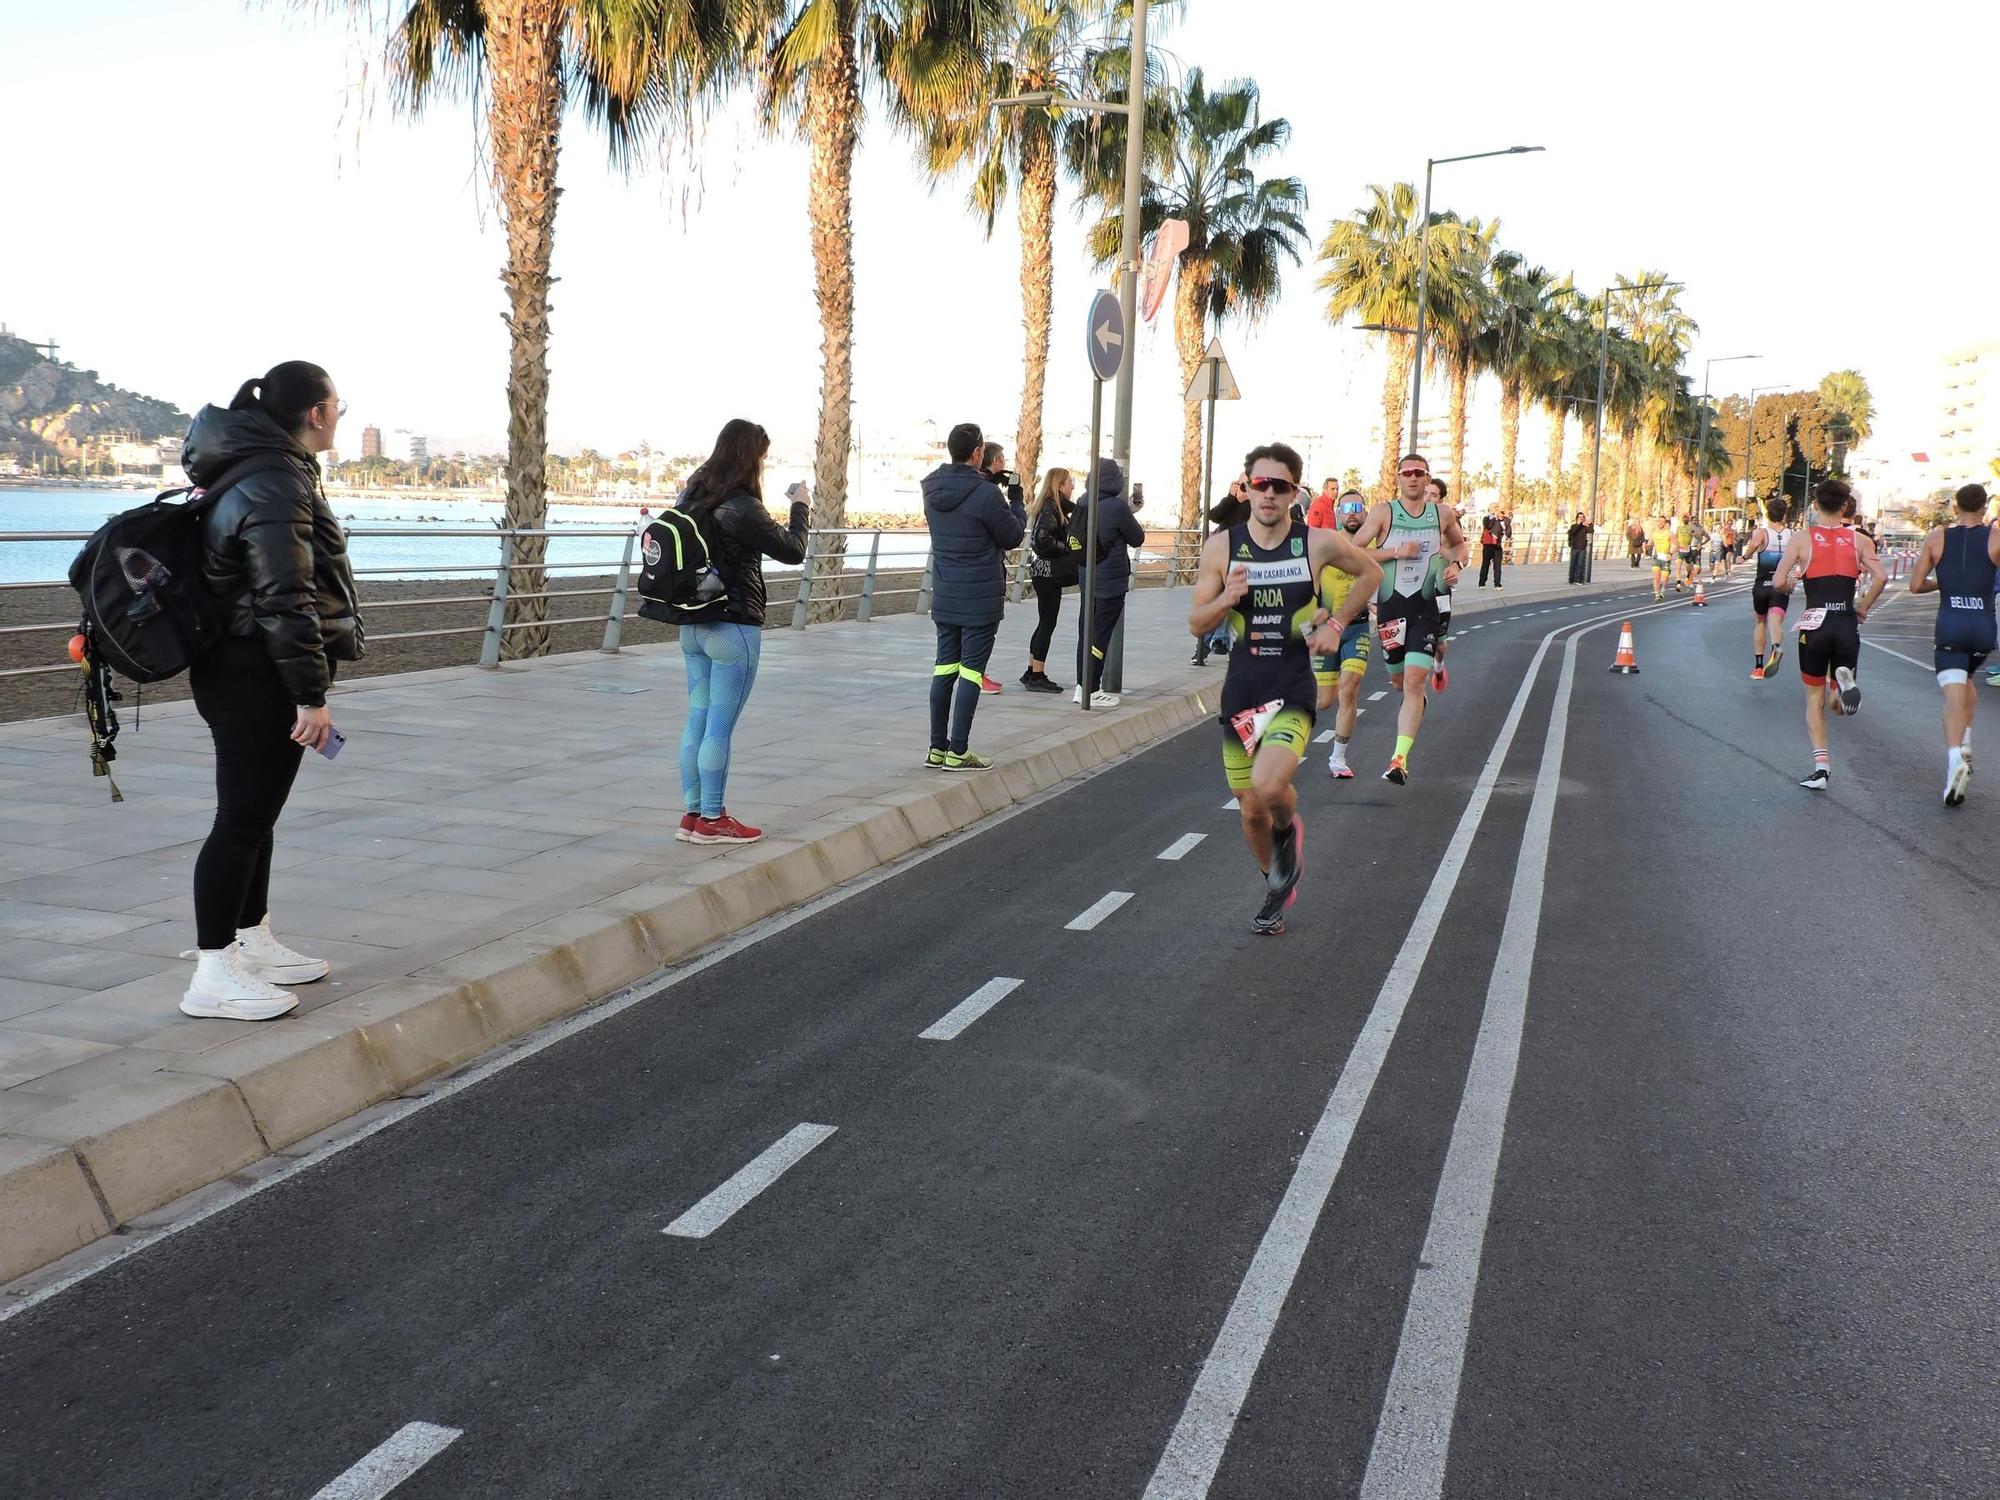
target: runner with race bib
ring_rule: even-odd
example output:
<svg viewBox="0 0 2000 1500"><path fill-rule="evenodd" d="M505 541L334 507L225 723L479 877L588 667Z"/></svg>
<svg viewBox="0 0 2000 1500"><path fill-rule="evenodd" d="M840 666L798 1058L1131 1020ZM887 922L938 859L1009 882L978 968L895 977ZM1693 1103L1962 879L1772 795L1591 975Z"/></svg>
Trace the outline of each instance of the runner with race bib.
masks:
<svg viewBox="0 0 2000 1500"><path fill-rule="evenodd" d="M1395 752L1382 778L1400 786L1409 780L1408 759L1423 720L1440 631L1437 595L1454 587L1467 556L1467 542L1453 506L1428 499L1429 465L1423 455L1409 454L1399 464L1399 498L1375 505L1354 539L1362 548L1377 547L1387 565L1378 592L1377 635L1391 679L1402 691Z"/></svg>
<svg viewBox="0 0 2000 1500"><path fill-rule="evenodd" d="M1827 711L1849 716L1857 711L1861 696L1857 681L1860 642L1859 627L1888 581L1870 538L1842 520L1852 500L1852 490L1844 481L1829 478L1814 488L1812 524L1792 532L1771 584L1773 594L1788 594L1795 575L1804 575L1805 606L1799 622L1799 669L1806 693L1806 722L1814 751L1814 771L1799 783L1804 789L1825 790L1830 782L1830 759L1825 718ZM1872 581L1866 596L1856 600L1858 580L1865 575Z"/></svg>
<svg viewBox="0 0 2000 1500"><path fill-rule="evenodd" d="M1343 633L1363 611L1382 574L1377 561L1340 530L1310 528L1289 514L1304 469L1301 455L1284 443L1258 447L1247 456L1251 510L1250 520L1213 533L1204 547L1188 625L1198 639L1228 622L1235 637L1220 699L1225 779L1238 800L1246 842L1265 877L1266 895L1251 930L1262 935L1281 935L1303 868L1303 837L1292 780L1311 740L1318 696L1311 657L1337 655ZM1320 604L1318 578L1328 566L1351 575L1357 582L1331 613Z"/></svg>

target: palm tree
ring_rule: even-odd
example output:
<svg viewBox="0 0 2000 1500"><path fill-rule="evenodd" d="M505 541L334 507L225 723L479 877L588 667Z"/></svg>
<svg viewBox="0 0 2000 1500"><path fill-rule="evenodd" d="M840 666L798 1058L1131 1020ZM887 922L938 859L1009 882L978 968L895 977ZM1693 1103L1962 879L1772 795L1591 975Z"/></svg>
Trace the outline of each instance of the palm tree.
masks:
<svg viewBox="0 0 2000 1500"><path fill-rule="evenodd" d="M507 259L501 274L510 342L507 387L509 445L506 464L504 525L511 530L538 530L545 526L551 270L561 127L566 106L574 104L608 133L615 159L623 155L638 127L684 113L717 82L729 53L734 0L410 0L389 9L386 60L399 109L414 116L439 95L483 98L491 179L507 235ZM548 645L543 536L514 536L509 543L507 624L503 645L507 657L543 654ZM347 9L371 23L377 12L369 0L297 0L308 9ZM678 70L660 68L663 57L678 58Z"/></svg>
<svg viewBox="0 0 2000 1500"><path fill-rule="evenodd" d="M1317 258L1326 265L1316 285L1328 294L1327 318L1337 324L1350 314L1393 330L1414 326L1422 236L1418 192L1413 184L1400 182L1390 186L1370 185L1369 200L1350 217L1335 221L1322 242ZM1411 371L1415 354L1412 334L1388 332L1389 361L1383 389L1382 454L1379 475L1381 494L1393 493ZM1466 289L1452 276L1432 276L1427 283L1426 318L1440 327L1473 320L1477 310L1465 304ZM1432 270L1464 254L1464 225L1451 213L1434 210L1429 218Z"/></svg>
<svg viewBox="0 0 2000 1500"><path fill-rule="evenodd" d="M737 0L755 12L754 59L767 121L774 129L796 124L809 146L808 219L822 337L822 378L812 503L812 525L837 529L845 522L853 394L854 277L852 191L853 159L863 119L863 86L872 86L884 96L896 121L906 127L950 112L978 91L992 35L1004 25L1011 0ZM815 579L837 575L843 563L840 546L814 558Z"/></svg>
<svg viewBox="0 0 2000 1500"><path fill-rule="evenodd" d="M1872 394L1864 377L1854 369L1828 373L1817 387L1821 402L1834 416L1831 430L1836 440L1836 450L1832 462L1836 471L1844 471L1846 450L1864 441L1872 433L1873 407Z"/></svg>
<svg viewBox="0 0 2000 1500"><path fill-rule="evenodd" d="M1261 118L1257 85L1241 80L1211 90L1201 68L1190 68L1179 86L1165 89L1147 111L1149 169L1141 191L1141 233L1148 241L1169 218L1186 222L1189 241L1178 257L1174 297L1175 339L1183 379L1192 382L1211 330L1233 317L1259 319L1279 297L1283 262L1299 263L1310 233L1303 220L1307 192L1297 177L1257 178L1259 160L1283 149L1291 134L1287 120ZM1179 526L1185 534L1198 527L1200 514L1201 413L1191 404L1184 413ZM1100 266L1116 261L1123 231L1123 210L1107 207L1090 233L1090 247ZM1121 192L1101 149L1089 155L1085 175L1086 189L1102 204L1118 202Z"/></svg>
<svg viewBox="0 0 2000 1500"><path fill-rule="evenodd" d="M1441 322L1427 335L1434 369L1441 365L1449 379L1450 476L1454 484L1461 484L1464 475L1469 392L1473 378L1480 371L1480 335L1487 319L1487 280L1499 227L1497 219L1488 225L1472 218L1463 225L1463 239L1457 254L1445 259L1434 255L1430 276L1434 280L1442 275L1455 280L1456 299L1475 311L1475 316Z"/></svg>
<svg viewBox="0 0 2000 1500"><path fill-rule="evenodd" d="M1588 409L1595 399L1598 340L1597 330L1580 303L1572 278L1564 276L1550 290L1544 315L1544 363L1539 381L1527 394L1546 408L1550 421L1547 456L1551 506L1558 515L1565 514L1564 465L1568 417L1573 406Z"/></svg>
<svg viewBox="0 0 2000 1500"><path fill-rule="evenodd" d="M1522 397L1531 384L1538 388L1546 384L1553 361L1549 351L1547 297L1554 280L1544 268L1528 266L1517 252L1503 252L1493 258L1490 276L1490 315L1477 347L1481 362L1498 376L1501 384L1501 454L1499 478L1499 509L1511 515L1515 497Z"/></svg>
<svg viewBox="0 0 2000 1500"><path fill-rule="evenodd" d="M913 123L921 131L926 170L934 179L971 165L970 205L984 220L989 237L1010 189L1017 193L1022 313L1025 340L1023 387L1013 450L1014 464L1032 489L1039 469L1046 376L1052 329L1054 220L1065 137L1072 133L1058 109L1036 105L995 110L992 101L1034 92L1076 97L1086 93L1096 62L1085 41L1087 30L1111 9L1112 0L1017 0L1004 25L989 32L975 89L950 109Z"/></svg>

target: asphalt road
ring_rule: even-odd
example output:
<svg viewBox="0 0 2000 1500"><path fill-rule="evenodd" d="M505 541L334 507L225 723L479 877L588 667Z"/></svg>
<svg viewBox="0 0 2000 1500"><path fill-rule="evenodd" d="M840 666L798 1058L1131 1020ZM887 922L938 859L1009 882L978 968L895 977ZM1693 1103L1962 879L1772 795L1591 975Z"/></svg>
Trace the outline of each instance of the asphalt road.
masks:
<svg viewBox="0 0 2000 1500"><path fill-rule="evenodd" d="M1992 789L1945 811L1935 685L1917 665L1865 651L1861 715L1835 727L1833 790L1811 795L1797 676L1748 681L1749 610L1726 590L1704 611L1609 599L1467 619L1404 790L1383 784L1394 701L1369 703L1349 784L1302 771L1308 874L1284 939L1248 934L1259 893L1220 774L1219 731L1204 725L893 875L0 1324L0 1496L379 1496L542 1496L1967 1496L1997 1489L2000 1106L1994 1101ZM1868 635L1925 661L1927 610L1887 605ZM1636 623L1642 674L1607 673L1620 609ZM992 1004L945 1041L921 1036L974 995ZM790 1165L766 1184L735 1176L784 1142ZM1568 663L1555 629L1605 617Z"/></svg>

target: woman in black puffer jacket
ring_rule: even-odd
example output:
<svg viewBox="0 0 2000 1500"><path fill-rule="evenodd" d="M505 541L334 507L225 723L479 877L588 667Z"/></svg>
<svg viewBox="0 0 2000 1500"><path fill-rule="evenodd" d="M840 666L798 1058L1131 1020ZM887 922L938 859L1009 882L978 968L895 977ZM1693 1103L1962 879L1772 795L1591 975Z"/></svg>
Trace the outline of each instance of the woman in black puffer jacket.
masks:
<svg viewBox="0 0 2000 1500"><path fill-rule="evenodd" d="M290 361L243 385L227 410L204 406L188 432L182 462L195 486L211 484L244 460L268 456L269 464L230 485L203 519L205 585L225 611L226 635L193 663L189 677L196 707L211 729L217 756L217 815L194 869L198 968L179 1008L190 1016L268 1020L294 1009L297 999L279 986L323 979L331 965L294 952L271 935L267 903L274 829L306 748L324 751L338 739L325 700L337 662L359 660L365 644L344 534L322 494L318 453L331 449L342 408L328 373L310 362Z"/></svg>
<svg viewBox="0 0 2000 1500"><path fill-rule="evenodd" d="M741 844L761 839L761 830L744 824L726 813L725 794L733 731L755 682L767 601L762 558L795 565L805 561L810 494L802 483L791 487L788 525L780 527L767 510L762 497L763 470L770 443L762 426L735 418L723 427L711 456L692 476L676 507L694 518L727 594L684 617L678 634L685 661L690 706L679 754L685 809L677 838L699 844Z"/></svg>

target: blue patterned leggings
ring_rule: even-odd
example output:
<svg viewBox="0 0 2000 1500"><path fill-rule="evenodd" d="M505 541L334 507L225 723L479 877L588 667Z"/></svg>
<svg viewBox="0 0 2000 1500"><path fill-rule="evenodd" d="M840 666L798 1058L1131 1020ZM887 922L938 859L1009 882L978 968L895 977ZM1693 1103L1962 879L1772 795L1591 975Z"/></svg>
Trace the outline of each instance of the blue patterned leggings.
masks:
<svg viewBox="0 0 2000 1500"><path fill-rule="evenodd" d="M762 630L738 622L682 625L679 638L684 656L690 707L681 743L680 761L684 809L712 819L723 812L732 733L754 685L761 652Z"/></svg>

